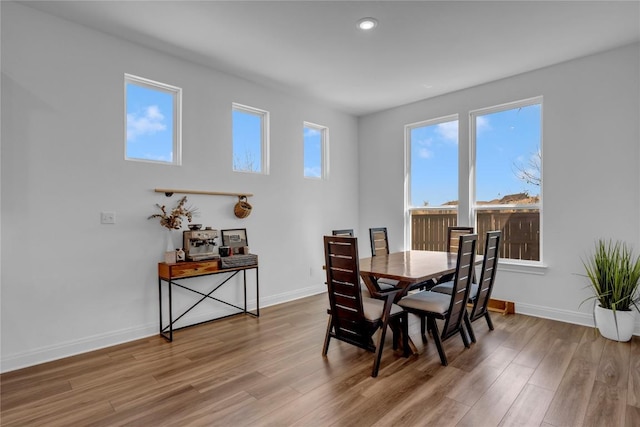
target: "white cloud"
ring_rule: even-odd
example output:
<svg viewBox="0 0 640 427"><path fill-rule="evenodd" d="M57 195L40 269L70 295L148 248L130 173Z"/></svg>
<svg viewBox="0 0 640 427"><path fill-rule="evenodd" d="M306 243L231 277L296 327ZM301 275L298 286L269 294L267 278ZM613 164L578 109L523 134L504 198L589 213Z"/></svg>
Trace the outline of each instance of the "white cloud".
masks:
<svg viewBox="0 0 640 427"><path fill-rule="evenodd" d="M305 167L304 170L304 176L307 177L321 178L321 171L320 167Z"/></svg>
<svg viewBox="0 0 640 427"><path fill-rule="evenodd" d="M316 136L321 134L320 130L308 127L305 127L304 130L304 136L307 137Z"/></svg>
<svg viewBox="0 0 640 427"><path fill-rule="evenodd" d="M490 126L489 119L485 116L477 116L476 121L476 130L477 132L481 132L492 129L491 128L491 124Z"/></svg>
<svg viewBox="0 0 640 427"><path fill-rule="evenodd" d="M164 122L165 117L164 117L157 105L151 105L145 109L142 113L131 113L127 114L127 141L135 141L138 136L151 135L166 130L167 126Z"/></svg>
<svg viewBox="0 0 640 427"><path fill-rule="evenodd" d="M425 159L427 159L433 157L433 151L430 150L424 147L417 149L417 151L418 157Z"/></svg>
<svg viewBox="0 0 640 427"><path fill-rule="evenodd" d="M448 122L438 124L436 128L437 133L443 138L452 142L457 143L458 141L458 120L454 121Z"/></svg>

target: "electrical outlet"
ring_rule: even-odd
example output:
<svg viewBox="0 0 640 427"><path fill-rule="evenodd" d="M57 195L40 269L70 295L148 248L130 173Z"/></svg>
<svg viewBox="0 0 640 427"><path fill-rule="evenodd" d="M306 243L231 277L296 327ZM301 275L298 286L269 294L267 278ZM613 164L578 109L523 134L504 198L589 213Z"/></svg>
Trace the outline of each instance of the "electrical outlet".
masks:
<svg viewBox="0 0 640 427"><path fill-rule="evenodd" d="M116 222L116 213L114 212L101 212L101 224L115 224Z"/></svg>

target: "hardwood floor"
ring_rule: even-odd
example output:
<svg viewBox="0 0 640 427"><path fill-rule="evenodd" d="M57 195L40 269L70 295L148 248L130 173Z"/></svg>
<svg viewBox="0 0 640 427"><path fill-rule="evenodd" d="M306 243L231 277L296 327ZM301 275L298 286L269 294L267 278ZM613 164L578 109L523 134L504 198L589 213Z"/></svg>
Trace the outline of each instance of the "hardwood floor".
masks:
<svg viewBox="0 0 640 427"><path fill-rule="evenodd" d="M321 354L326 324L326 294L262 309L260 319L238 316L178 331L172 344L157 336L1 375L1 426L106 426L123 425L146 426L397 426L640 426L640 337L634 337L630 343L618 343L601 338L590 328L520 315L493 315L495 330L490 332L482 319L474 323L478 343L466 350L457 336L444 342L450 364L442 367L432 340L424 345L419 337L419 321L411 316L410 332L421 354L406 359L393 351L388 336L378 378L370 378L373 355L348 344L332 340L326 360Z"/></svg>

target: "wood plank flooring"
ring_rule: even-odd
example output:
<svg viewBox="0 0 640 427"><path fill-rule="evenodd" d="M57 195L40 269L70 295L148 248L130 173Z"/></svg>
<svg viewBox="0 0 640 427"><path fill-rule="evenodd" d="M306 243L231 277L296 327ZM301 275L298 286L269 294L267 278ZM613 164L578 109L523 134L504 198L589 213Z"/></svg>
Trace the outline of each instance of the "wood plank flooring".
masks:
<svg viewBox="0 0 640 427"><path fill-rule="evenodd" d="M495 331L489 331L483 319L473 323L478 342L466 350L458 336L444 342L450 365L441 367L433 341L421 343L418 319L411 317L410 332L421 354L405 358L392 350L389 333L378 378L370 378L373 354L333 339L326 359L321 354L327 319L325 294L262 309L260 319L242 315L178 331L172 344L157 336L1 375L0 426L397 426L640 426L640 337L634 337L630 343L618 343L601 338L590 328L520 315L493 315Z"/></svg>

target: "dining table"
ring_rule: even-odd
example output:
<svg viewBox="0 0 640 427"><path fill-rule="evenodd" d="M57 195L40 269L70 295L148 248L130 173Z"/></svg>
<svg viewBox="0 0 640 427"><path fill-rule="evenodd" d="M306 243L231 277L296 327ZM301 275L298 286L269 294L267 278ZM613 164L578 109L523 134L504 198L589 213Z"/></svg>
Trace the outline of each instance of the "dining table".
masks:
<svg viewBox="0 0 640 427"><path fill-rule="evenodd" d="M451 252L415 250L409 250L359 259L360 274L369 291L373 294L383 291L378 284L378 279L384 278L397 281L396 287L400 289L395 298L396 302L407 294L412 286L432 279L436 279L446 274L455 273L457 261L457 253ZM481 264L483 257L476 255L475 264Z"/></svg>
<svg viewBox="0 0 640 427"><path fill-rule="evenodd" d="M446 274L455 272L457 264L457 253L451 252L414 250L396 252L359 259L360 275L372 296L383 292L377 281L382 278L396 280L395 287L400 290L395 294L394 302L397 302L408 293L412 286L432 279L436 279ZM413 355L418 353L416 346L409 336L409 344ZM481 264L483 260L482 256L476 254L475 265Z"/></svg>

